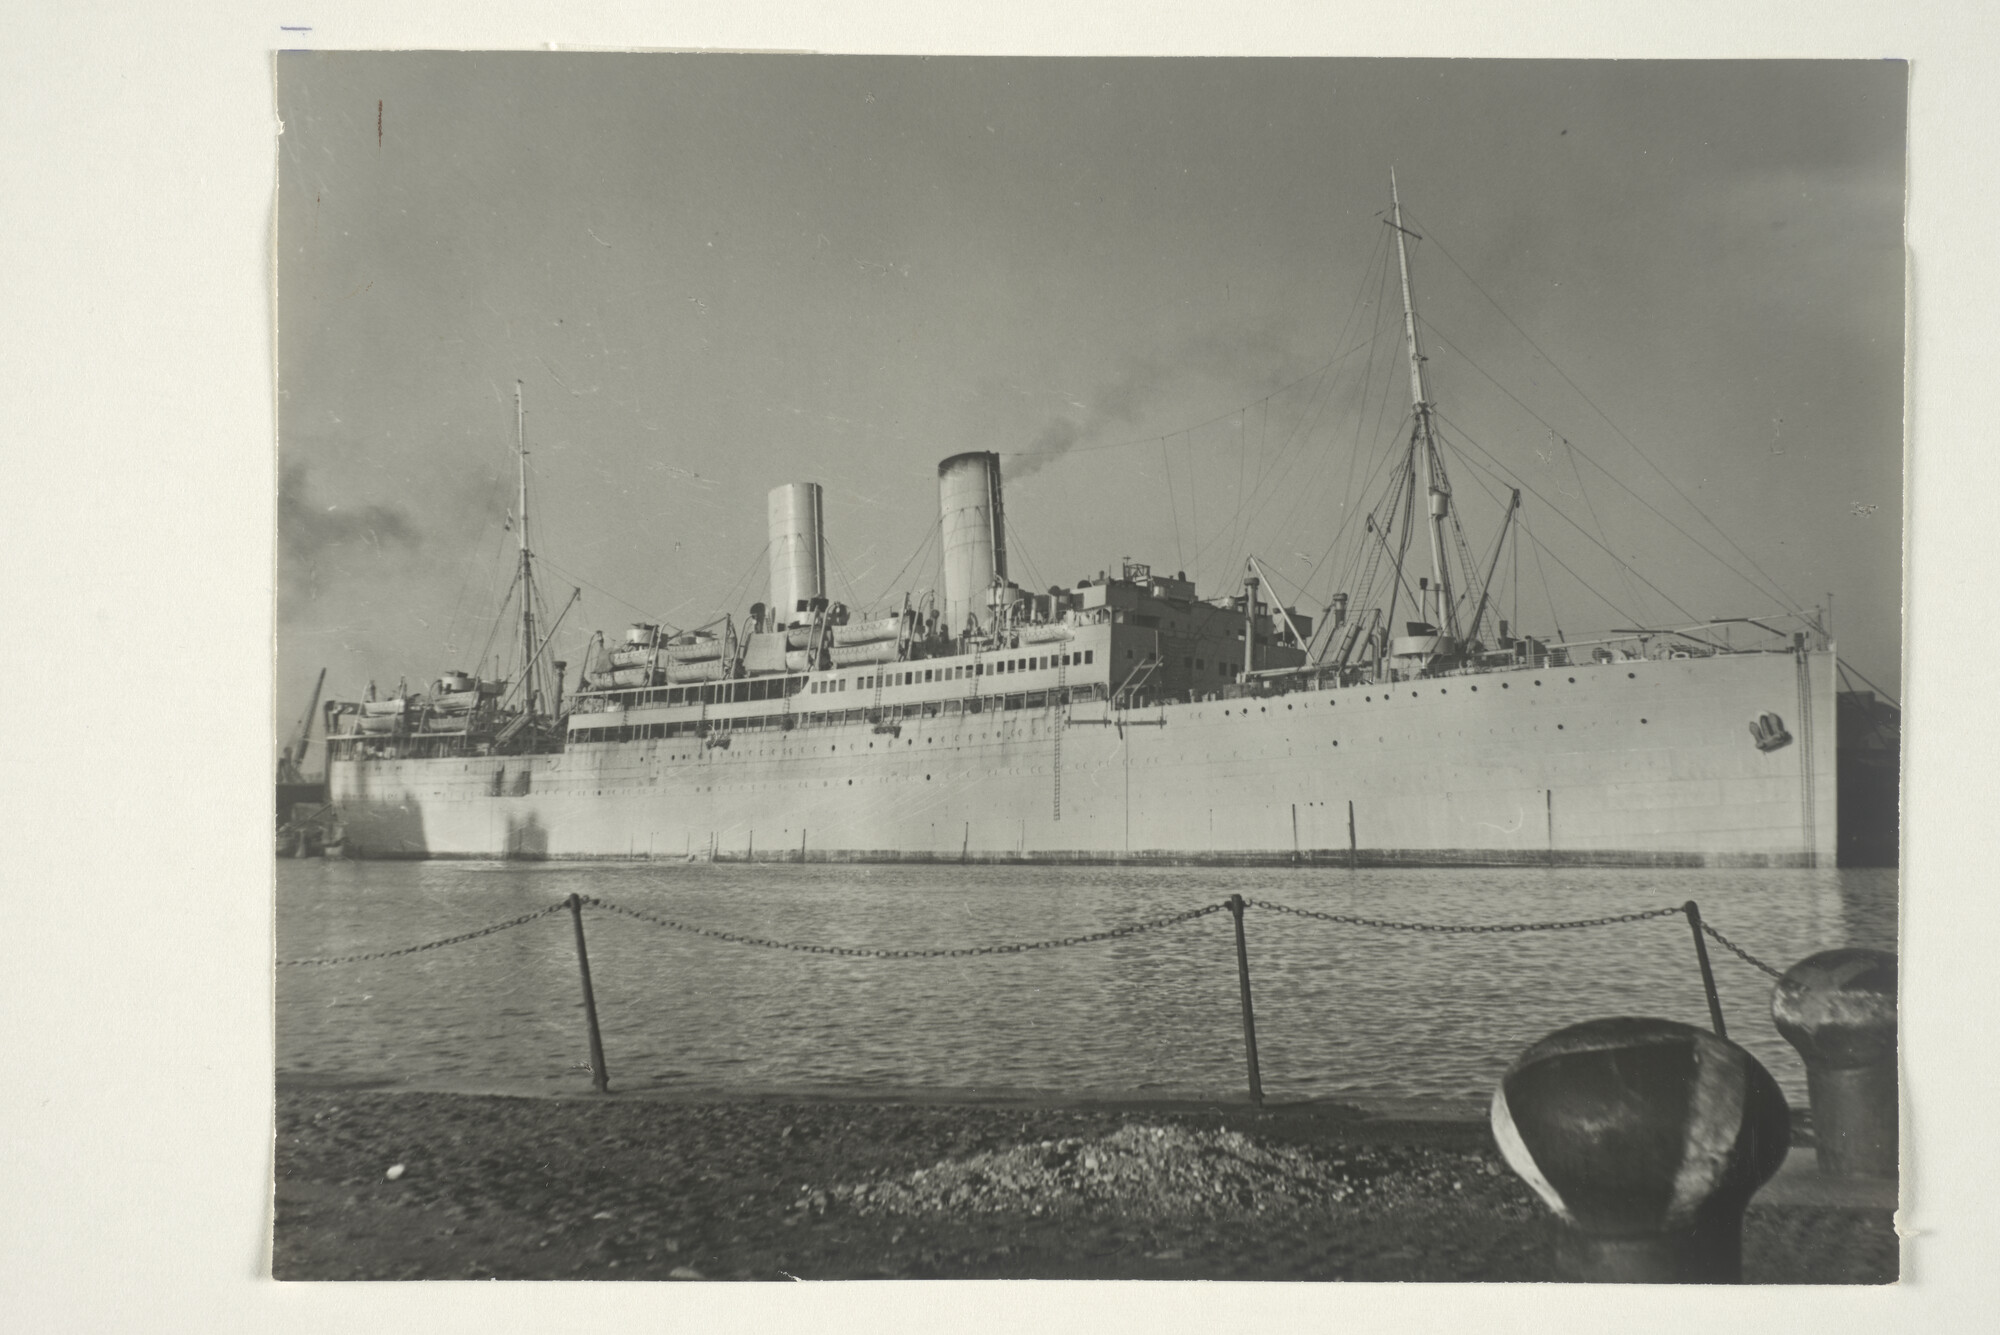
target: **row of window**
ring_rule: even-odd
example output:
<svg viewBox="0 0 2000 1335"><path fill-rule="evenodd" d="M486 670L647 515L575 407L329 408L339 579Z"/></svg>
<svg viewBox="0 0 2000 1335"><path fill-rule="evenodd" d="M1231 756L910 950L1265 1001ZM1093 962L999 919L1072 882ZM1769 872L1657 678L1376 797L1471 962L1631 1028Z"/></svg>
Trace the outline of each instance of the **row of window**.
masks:
<svg viewBox="0 0 2000 1335"><path fill-rule="evenodd" d="M861 675L855 679L856 690L960 680L1015 672L1094 664L1094 649L1079 652L1021 657L936 668L910 669ZM813 683L811 694L836 693L847 689L847 678L837 678Z"/></svg>
<svg viewBox="0 0 2000 1335"><path fill-rule="evenodd" d="M806 688L807 678L803 676L772 676L666 688L625 690L605 693L605 698L621 705L661 704L678 705L739 703L781 699L798 694Z"/></svg>
<svg viewBox="0 0 2000 1335"><path fill-rule="evenodd" d="M806 676L772 676L685 686L612 692L607 696L626 704L727 704L787 698L809 689ZM864 675L853 679L856 689L866 690L881 686L909 685L975 678L989 675L1094 663L1094 649L1062 654L1028 656L941 668L910 669ZM811 695L846 692L849 678L841 677L810 682Z"/></svg>
<svg viewBox="0 0 2000 1335"><path fill-rule="evenodd" d="M1053 690L1017 693L1012 695L924 701L884 707L876 710L857 708L832 711L710 719L705 723L695 720L574 729L567 735L572 742L620 742L702 735L705 726L707 733L773 730L952 716L1002 710L1042 709L1068 701L1074 703L1104 699L1109 692L1099 683L1063 691Z"/></svg>

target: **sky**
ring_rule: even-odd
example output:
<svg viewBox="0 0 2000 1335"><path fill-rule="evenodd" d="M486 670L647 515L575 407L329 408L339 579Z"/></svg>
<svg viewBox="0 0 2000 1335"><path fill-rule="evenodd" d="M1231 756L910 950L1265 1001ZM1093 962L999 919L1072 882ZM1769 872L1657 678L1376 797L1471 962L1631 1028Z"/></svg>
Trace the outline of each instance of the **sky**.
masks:
<svg viewBox="0 0 2000 1335"><path fill-rule="evenodd" d="M1484 561L1509 487L1522 486L1528 541L1505 573L1502 607L1534 634L1760 615L1828 601L1844 660L1890 693L1901 691L1905 65L1890 62L937 59L816 56L296 53L277 59L278 717L285 733L323 666L334 697L477 665L512 567L513 382L525 386L534 544L552 606L583 590L556 643L573 663L588 633L641 619L693 626L767 597L764 494L784 481L822 482L834 597L861 607L936 586L936 461L966 449L1003 453L1014 578L1042 588L1140 559L1226 592L1254 554L1294 604L1316 614L1362 547L1359 522L1401 437L1408 391L1385 212L1392 167L1403 198L1431 380L1469 547Z"/></svg>

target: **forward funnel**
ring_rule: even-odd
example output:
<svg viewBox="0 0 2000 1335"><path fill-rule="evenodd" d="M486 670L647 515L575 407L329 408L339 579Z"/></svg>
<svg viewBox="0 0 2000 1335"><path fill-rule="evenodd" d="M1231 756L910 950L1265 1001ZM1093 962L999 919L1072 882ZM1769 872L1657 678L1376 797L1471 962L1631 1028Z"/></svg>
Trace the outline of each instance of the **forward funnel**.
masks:
<svg viewBox="0 0 2000 1335"><path fill-rule="evenodd" d="M1004 513L999 455L991 452L967 452L943 460L938 466L946 625L953 636L966 630L969 618L983 628L990 627L993 615L988 604L988 589L1007 580Z"/></svg>
<svg viewBox="0 0 2000 1335"><path fill-rule="evenodd" d="M775 625L786 625L809 619L812 601L825 595L825 548L822 489L818 483L792 483L773 488L768 495L768 527L771 588L771 613Z"/></svg>

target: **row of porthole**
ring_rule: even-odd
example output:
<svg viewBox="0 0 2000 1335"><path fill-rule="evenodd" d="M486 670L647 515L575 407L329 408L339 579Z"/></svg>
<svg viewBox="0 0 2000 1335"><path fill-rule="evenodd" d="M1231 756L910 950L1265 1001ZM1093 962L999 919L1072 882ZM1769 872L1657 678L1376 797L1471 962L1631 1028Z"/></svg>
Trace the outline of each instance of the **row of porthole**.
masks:
<svg viewBox="0 0 2000 1335"><path fill-rule="evenodd" d="M1337 748L1341 743L1337 738L1330 741L1330 745ZM1642 717L1639 721L1642 725L1649 725L1649 718ZM1565 724L1557 723L1557 730L1566 730ZM926 780L929 781L931 776L926 774ZM852 785L852 780L848 780L849 787ZM1378 742L1386 740L1378 737Z"/></svg>
<svg viewBox="0 0 2000 1335"><path fill-rule="evenodd" d="M1649 718L1642 717L1639 721L1643 725L1649 725ZM1556 725L1558 730L1566 730L1564 724L1559 723ZM1336 747L1339 745L1339 741L1335 739L1330 744ZM871 749L873 744L871 742ZM1226 714L1229 711L1225 711ZM927 774L927 780L929 777Z"/></svg>
<svg viewBox="0 0 2000 1335"><path fill-rule="evenodd" d="M1340 744L1339 739L1335 739L1330 742L1331 746L1337 748ZM1649 724L1649 719L1643 717L1638 721L1643 725ZM1565 725L1559 723L1556 725L1558 730L1565 730ZM850 779L846 781L847 786L852 786L854 780ZM932 776L928 774L925 777L927 782L932 780ZM705 788L701 788L696 791L711 791L711 789ZM1386 740L1378 737L1378 742L1382 742ZM597 790L598 795L602 795L602 790ZM438 795L442 796L444 794L440 793Z"/></svg>
<svg viewBox="0 0 2000 1335"><path fill-rule="evenodd" d="M1364 697L1364 702L1375 702L1372 694ZM1509 689L1511 684L1503 681L1501 685L1502 690ZM1576 678L1570 676L1566 679L1569 684L1576 684ZM1540 679L1535 679L1534 683L1538 688L1545 683ZM1469 688L1474 694L1478 692L1478 685L1474 685ZM1338 700L1329 698L1328 703L1337 706ZM1448 688L1440 688L1439 694L1448 694ZM1411 691L1412 698L1418 698L1420 693L1416 691ZM1628 679L1636 679L1636 673L1628 673ZM1266 708L1260 705L1259 712L1266 712ZM1382 701L1387 702L1389 697L1385 694ZM1248 712L1247 707L1242 712L1246 717ZM1288 703L1286 707L1289 711L1293 706ZM1223 714L1228 715L1230 711L1225 709ZM1308 708L1310 701L1306 702Z"/></svg>

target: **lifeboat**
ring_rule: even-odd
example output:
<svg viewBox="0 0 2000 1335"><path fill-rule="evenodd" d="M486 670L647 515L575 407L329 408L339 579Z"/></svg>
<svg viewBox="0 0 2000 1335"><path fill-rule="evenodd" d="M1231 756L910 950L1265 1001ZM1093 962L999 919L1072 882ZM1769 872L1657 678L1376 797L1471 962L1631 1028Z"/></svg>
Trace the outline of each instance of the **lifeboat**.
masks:
<svg viewBox="0 0 2000 1335"><path fill-rule="evenodd" d="M669 662L675 664L691 664L720 659L723 653L723 643L715 637L705 637L679 641L669 645L665 653Z"/></svg>
<svg viewBox="0 0 2000 1335"><path fill-rule="evenodd" d="M726 666L718 656L700 661L670 661L666 668L667 681L674 683L688 683L721 680L726 676Z"/></svg>
<svg viewBox="0 0 2000 1335"><path fill-rule="evenodd" d="M897 661L900 653L900 645L895 639L867 643L844 645L836 644L831 651L832 661L836 668Z"/></svg>
<svg viewBox="0 0 2000 1335"><path fill-rule="evenodd" d="M408 702L403 698L399 697L389 700L365 701L360 703L357 719L357 731L369 735L388 735L401 731Z"/></svg>
<svg viewBox="0 0 2000 1335"><path fill-rule="evenodd" d="M650 668L657 653L656 649L651 645L633 646L628 645L611 651L610 659L614 669L629 669Z"/></svg>
<svg viewBox="0 0 2000 1335"><path fill-rule="evenodd" d="M903 621L900 615L874 620L833 627L833 640L837 652L839 646L853 646L871 644L883 641L899 641L902 633ZM886 661L877 659L868 659L863 661Z"/></svg>

